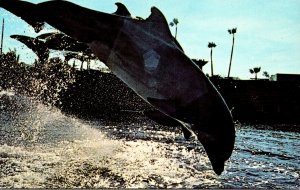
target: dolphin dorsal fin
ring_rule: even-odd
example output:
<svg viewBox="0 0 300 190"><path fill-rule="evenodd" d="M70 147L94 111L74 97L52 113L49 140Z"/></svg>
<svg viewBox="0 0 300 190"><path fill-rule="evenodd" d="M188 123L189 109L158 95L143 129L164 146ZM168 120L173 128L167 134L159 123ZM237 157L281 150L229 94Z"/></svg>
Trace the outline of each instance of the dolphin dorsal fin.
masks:
<svg viewBox="0 0 300 190"><path fill-rule="evenodd" d="M167 22L164 15L163 14L158 8L154 7L152 7L151 10L151 15L147 18L147 22L148 21L159 23L166 23L167 25Z"/></svg>
<svg viewBox="0 0 300 190"><path fill-rule="evenodd" d="M157 8L156 7L152 7L150 16L146 19L146 22L151 26L152 30L152 32L158 33L161 36L165 38L163 39L167 39L171 41L174 41L174 37L172 35L167 21L165 17L161 11Z"/></svg>
<svg viewBox="0 0 300 190"><path fill-rule="evenodd" d="M128 10L125 5L119 2L115 3L115 4L117 7L117 11L114 13L113 14L121 16L130 17L131 17L131 14Z"/></svg>

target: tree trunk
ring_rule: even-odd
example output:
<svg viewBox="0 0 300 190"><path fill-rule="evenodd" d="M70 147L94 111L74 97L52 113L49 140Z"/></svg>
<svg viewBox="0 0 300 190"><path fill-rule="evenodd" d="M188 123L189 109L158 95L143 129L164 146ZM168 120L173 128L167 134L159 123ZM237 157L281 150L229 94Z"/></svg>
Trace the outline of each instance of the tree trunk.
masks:
<svg viewBox="0 0 300 190"><path fill-rule="evenodd" d="M213 73L213 66L212 53L212 47L211 49L211 53L210 51L211 59L211 76L215 75Z"/></svg>
<svg viewBox="0 0 300 190"><path fill-rule="evenodd" d="M177 24L175 27L175 39L177 39Z"/></svg>
<svg viewBox="0 0 300 190"><path fill-rule="evenodd" d="M87 62L87 70L90 70L90 61L92 60L88 59Z"/></svg>
<svg viewBox="0 0 300 190"><path fill-rule="evenodd" d="M231 52L230 61L228 73L228 79L230 76L231 66L233 53L235 38L233 33L233 39Z"/></svg>
<svg viewBox="0 0 300 190"><path fill-rule="evenodd" d="M2 29L1 36L1 40L0 51L0 55L2 55L3 51L3 47L4 33L4 27L5 21L4 23L4 19L3 17Z"/></svg>
<svg viewBox="0 0 300 190"><path fill-rule="evenodd" d="M83 65L84 61L82 61L81 64L80 71L84 70L83 69Z"/></svg>

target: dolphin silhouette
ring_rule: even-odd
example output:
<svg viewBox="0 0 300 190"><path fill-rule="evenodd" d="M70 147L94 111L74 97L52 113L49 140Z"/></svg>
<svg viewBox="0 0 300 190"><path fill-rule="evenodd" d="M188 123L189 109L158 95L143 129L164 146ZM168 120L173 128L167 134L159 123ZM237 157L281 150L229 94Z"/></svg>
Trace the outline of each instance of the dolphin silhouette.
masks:
<svg viewBox="0 0 300 190"><path fill-rule="evenodd" d="M19 41L26 45L29 49L31 49L38 57L40 62L44 62L47 60L48 60L50 52L49 48L45 45L45 42L36 38L28 37L30 36L18 35L11 35L10 37Z"/></svg>
<svg viewBox="0 0 300 190"><path fill-rule="evenodd" d="M224 169L225 161L229 159L233 151L235 139L235 130L232 116L224 100L215 87L194 62L186 56L176 39L172 36L166 20L164 16L156 7L152 7L150 16L144 20L131 18L129 11L119 4L118 9L114 14L109 14L88 9L66 1L59 0L49 1L37 4L26 4L26 10L13 8L7 5L13 3L13 5L24 4L24 2L15 0L0 0L0 6L17 15L21 16L25 20L29 18L30 23L40 23L43 21L58 29L78 41L86 43L99 59L107 65L115 75L123 81L141 97L147 102L155 107L159 110L157 114L161 114L163 118L169 118L182 124L188 130L193 132L204 147L209 159L216 174L220 175ZM28 15L31 11L34 15ZM28 14L23 14L25 10Z"/></svg>
<svg viewBox="0 0 300 190"><path fill-rule="evenodd" d="M64 34L60 33L46 33L41 35L40 35L35 38L27 36L21 35L11 35L10 37L19 41L23 43L37 55L41 63L44 63L49 58L50 50L70 51L74 53L69 53L68 52L69 57L73 54L72 58L79 58L83 57L77 53L81 53L90 58L91 59L95 59L95 57L87 45L84 43L79 42L68 36Z"/></svg>

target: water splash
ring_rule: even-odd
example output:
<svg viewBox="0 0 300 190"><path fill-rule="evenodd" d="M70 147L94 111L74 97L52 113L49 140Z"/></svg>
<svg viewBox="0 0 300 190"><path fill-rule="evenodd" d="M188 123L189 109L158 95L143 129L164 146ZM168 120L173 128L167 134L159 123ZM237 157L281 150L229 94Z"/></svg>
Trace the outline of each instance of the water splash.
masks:
<svg viewBox="0 0 300 190"><path fill-rule="evenodd" d="M199 153L196 149L190 151L182 144L173 141L181 134L160 131L156 134L174 140L171 142L146 141L141 139L131 140L107 138L108 132L100 129L110 127L109 131L114 131L114 126L102 126L97 122L86 122L64 115L57 109L45 106L27 97L17 95L10 92L1 92L0 99L2 107L0 117L1 124L0 161L1 168L0 173L0 187L27 188L61 188L82 187L87 188L116 187L144 188L155 187L167 188L172 187L192 187L199 182L216 186L217 182L214 175L209 166L207 158ZM140 136L154 135L144 130L133 134Z"/></svg>
<svg viewBox="0 0 300 190"><path fill-rule="evenodd" d="M250 127L238 128L236 147L232 156L228 162L225 172L219 177L215 175L201 145L196 141L185 141L179 129L158 127L144 118L139 118L137 122L105 123L101 121L84 121L62 114L59 110L42 104L30 98L18 95L13 92L0 91L0 187L11 188L281 188L296 189L300 187L299 168L299 151L296 151L300 145L298 139L300 138L299 133L268 130L258 130Z"/></svg>

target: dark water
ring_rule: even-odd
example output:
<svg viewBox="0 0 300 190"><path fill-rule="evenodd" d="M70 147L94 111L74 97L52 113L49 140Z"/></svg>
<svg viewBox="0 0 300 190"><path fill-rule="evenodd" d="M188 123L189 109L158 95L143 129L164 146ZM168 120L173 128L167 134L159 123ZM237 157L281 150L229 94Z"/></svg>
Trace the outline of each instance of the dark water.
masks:
<svg viewBox="0 0 300 190"><path fill-rule="evenodd" d="M226 171L220 176L216 176L213 172L210 164L200 144L196 140L185 141L179 129L159 126L144 118L138 118L134 120L117 123L100 121L83 121L63 114L58 110L50 108L28 98L20 96L10 92L0 91L0 187L27 188L73 188L77 187L92 188L104 188L112 187L131 188L277 188L300 189L299 171L300 163L300 136L299 132L287 132L263 129L258 129L252 126L237 126L237 135L236 146L232 156L227 163Z"/></svg>

